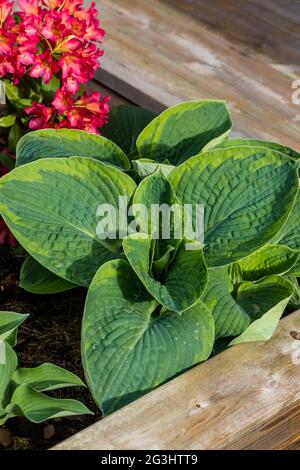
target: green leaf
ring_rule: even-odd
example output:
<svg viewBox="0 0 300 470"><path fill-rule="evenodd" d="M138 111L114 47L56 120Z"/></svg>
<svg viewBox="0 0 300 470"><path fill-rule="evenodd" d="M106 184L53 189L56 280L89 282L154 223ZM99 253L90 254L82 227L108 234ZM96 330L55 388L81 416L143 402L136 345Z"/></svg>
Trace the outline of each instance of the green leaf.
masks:
<svg viewBox="0 0 300 470"><path fill-rule="evenodd" d="M141 159L133 161L133 166L137 172L140 178L143 178L148 176L152 174L159 168L164 176L168 177L171 172L175 167L172 165L159 163L154 161L155 160L144 159Z"/></svg>
<svg viewBox="0 0 300 470"><path fill-rule="evenodd" d="M300 288L299 283L296 277L294 277L286 276L286 279L292 284L293 288L293 293L290 299L289 303L289 307L294 310L295 308L295 310L300 308Z"/></svg>
<svg viewBox="0 0 300 470"><path fill-rule="evenodd" d="M300 191L299 189L295 203L291 212L286 222L279 232L276 236L273 243L277 243L283 245L292 249L300 251L300 231L299 227L300 213Z"/></svg>
<svg viewBox="0 0 300 470"><path fill-rule="evenodd" d="M117 207L119 195L131 199L136 187L132 179L124 173L93 159L75 157L62 159L43 159L15 169L0 180L0 212L13 233L24 248L41 264L55 274L75 284L87 286L102 263L120 256L121 241L117 239L100 240L96 233L98 220L96 213L100 204L108 204Z"/></svg>
<svg viewBox="0 0 300 470"><path fill-rule="evenodd" d="M271 149L279 152L291 158L296 159L300 159L300 153L290 148L274 142L269 142L260 140L250 139L225 139L224 141L216 146L216 148L223 148L247 146L261 147Z"/></svg>
<svg viewBox="0 0 300 470"><path fill-rule="evenodd" d="M17 345L18 329L14 329L5 340L11 347L15 347Z"/></svg>
<svg viewBox="0 0 300 470"><path fill-rule="evenodd" d="M82 335L82 357L87 381L95 400L105 413L110 413L132 401L188 368L199 362L206 360L211 354L214 337L214 324L210 313L200 301L181 316L171 311L157 312L157 304L148 294L128 264L122 260L115 260L102 266L97 273L89 289L83 320Z"/></svg>
<svg viewBox="0 0 300 470"><path fill-rule="evenodd" d="M44 158L54 158L75 156L90 157L123 170L130 170L130 163L127 157L118 146L101 136L83 131L71 129L48 129L34 131L27 134L21 139L17 147L16 160L16 165L20 166L33 161Z"/></svg>
<svg viewBox="0 0 300 470"><path fill-rule="evenodd" d="M16 120L16 116L14 115L6 115L0 118L0 128L8 128L14 125L14 124Z"/></svg>
<svg viewBox="0 0 300 470"><path fill-rule="evenodd" d="M258 280L266 276L274 274L283 274L289 271L294 266L300 254L282 245L266 245L266 246L240 261L239 262L242 278L244 280L253 281Z"/></svg>
<svg viewBox="0 0 300 470"><path fill-rule="evenodd" d="M177 165L183 162L189 158L199 153L203 150L207 150L223 140L228 134L232 126L230 115L225 102L221 101L207 100L182 103L168 109L150 123L144 130L138 138L137 145L141 157L158 161L163 163L167 161L173 165Z"/></svg>
<svg viewBox="0 0 300 470"><path fill-rule="evenodd" d="M54 75L52 79L51 79L49 83L45 83L42 79L41 85L41 88L44 99L48 105L49 104L53 101L56 91L60 88L61 84L60 79Z"/></svg>
<svg viewBox="0 0 300 470"><path fill-rule="evenodd" d="M273 276L268 276L258 281L242 283L239 287L237 294L237 302L248 314L253 321L260 318L277 304L283 300L289 299L292 293L292 286L288 281L277 275L271 275Z"/></svg>
<svg viewBox="0 0 300 470"><path fill-rule="evenodd" d="M21 138L22 136L22 132L20 127L16 122L10 129L10 130L8 138L8 145L10 152L15 153L17 144Z"/></svg>
<svg viewBox="0 0 300 470"><path fill-rule="evenodd" d="M133 214L140 227L140 231L148 234L165 242L170 244L170 239L183 239L183 210L181 205L177 198L173 188L170 183L158 168L154 173L143 180L138 187L134 195L133 202ZM159 209L164 210L159 214ZM141 206L147 210L141 210Z"/></svg>
<svg viewBox="0 0 300 470"><path fill-rule="evenodd" d="M176 252L175 247L168 245L167 244L165 253L158 259L153 259L152 266L152 270L153 276L156 280L156 278L161 279L166 277L168 267L173 260L175 256Z"/></svg>
<svg viewBox="0 0 300 470"><path fill-rule="evenodd" d="M205 204L205 233L206 257L209 267L215 267L225 265L246 257L263 246L273 238L285 222L293 206L298 190L298 176L297 163L283 156L277 152L257 147L235 147L223 150L214 150L192 158L173 170L170 176L170 180L175 190L176 195L182 204ZM193 224L195 230L196 222L194 216Z"/></svg>
<svg viewBox="0 0 300 470"><path fill-rule="evenodd" d="M15 102L15 104L16 108L21 109L23 109L27 107L31 107L34 100L32 99L26 98L22 98Z"/></svg>
<svg viewBox="0 0 300 470"><path fill-rule="evenodd" d="M169 309L179 313L183 312L194 304L201 296L205 288L207 281L207 271L203 255L203 251L201 246L197 249L189 250L187 241L182 241L174 259L169 268L165 279L159 280L154 278L152 272L152 253L154 241L148 235L141 233L137 233L126 237L123 241L123 249L128 260L133 269L147 290L160 304Z"/></svg>
<svg viewBox="0 0 300 470"><path fill-rule="evenodd" d="M66 280L62 278L57 276L53 273L44 267L33 258L30 256L28 256L23 263L21 268L20 275L20 287L21 287L28 292L36 294L54 294L59 293L76 288L77 286Z"/></svg>
<svg viewBox="0 0 300 470"><path fill-rule="evenodd" d="M14 167L15 165L14 159L12 156L2 153L0 153L0 163L6 167L7 169L11 171Z"/></svg>
<svg viewBox="0 0 300 470"><path fill-rule="evenodd" d="M297 261L292 268L288 271L288 275L300 277L300 256L299 254Z"/></svg>
<svg viewBox="0 0 300 470"><path fill-rule="evenodd" d="M6 342L0 340L0 406L3 410L8 403L11 389L11 379L13 374L17 367L18 361L16 354L10 345Z"/></svg>
<svg viewBox="0 0 300 470"><path fill-rule="evenodd" d="M12 397L10 406L9 407L9 412L16 416L24 416L32 422L35 423L40 423L50 419L61 417L88 414L93 414L87 407L78 401L71 399L60 399L49 397L37 391L26 385L20 385L15 391Z"/></svg>
<svg viewBox="0 0 300 470"><path fill-rule="evenodd" d="M3 411L0 407L0 426L3 426L8 419L9 417L6 412L4 409Z"/></svg>
<svg viewBox="0 0 300 470"><path fill-rule="evenodd" d="M20 89L20 88L12 84L9 80L5 80L5 90L7 98L13 103L21 98Z"/></svg>
<svg viewBox="0 0 300 470"><path fill-rule="evenodd" d="M278 325L280 319L289 301L293 291L291 284L278 276L271 276L255 283L246 283L241 286L238 293L238 303L254 318L258 318L239 336L232 341L229 345L241 344L239 343L254 341L266 341L270 339L274 333Z"/></svg>
<svg viewBox="0 0 300 470"><path fill-rule="evenodd" d="M201 299L203 302L211 312L215 322L216 338L239 335L250 325L250 318L246 312L239 306L232 295L233 287L230 281L227 268L212 268L208 270L208 284Z"/></svg>
<svg viewBox="0 0 300 470"><path fill-rule="evenodd" d="M23 314L12 312L4 311L0 311L0 340L2 341L7 340L14 331L28 318L29 314Z"/></svg>
<svg viewBox="0 0 300 470"><path fill-rule="evenodd" d="M58 366L49 363L45 363L35 368L19 368L13 373L12 379L15 385L27 385L35 390L40 392L53 390L61 388L79 386L85 386L81 379L74 374Z"/></svg>
<svg viewBox="0 0 300 470"><path fill-rule="evenodd" d="M129 158L136 158L138 155L136 144L136 140L142 131L157 115L151 111L140 107L123 105L111 109L108 124L103 128L101 132L103 136L109 139L119 146Z"/></svg>

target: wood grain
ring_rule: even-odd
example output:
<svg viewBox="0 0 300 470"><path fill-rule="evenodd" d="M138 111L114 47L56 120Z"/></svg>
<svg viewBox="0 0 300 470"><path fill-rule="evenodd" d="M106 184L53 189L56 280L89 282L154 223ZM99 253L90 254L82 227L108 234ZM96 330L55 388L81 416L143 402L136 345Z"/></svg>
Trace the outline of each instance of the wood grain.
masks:
<svg viewBox="0 0 300 470"><path fill-rule="evenodd" d="M91 81L84 86L85 90L89 92L97 91L101 93L102 97L109 96L110 96L110 106L112 107L127 104L131 104L131 102L126 99L112 90L102 85L98 82L94 81Z"/></svg>
<svg viewBox="0 0 300 470"><path fill-rule="evenodd" d="M164 2L184 13L189 15L223 35L229 40L250 53L264 54L269 62L275 61L284 64L299 64L300 34L300 2L296 0L249 0L245 1L235 0L212 0L208 2L200 0L163 0Z"/></svg>
<svg viewBox="0 0 300 470"><path fill-rule="evenodd" d="M210 449L278 449L297 448L300 434L300 342L291 337L291 331L300 331L300 311L283 318L274 337L267 343L247 343L231 348L187 372L140 399L134 402L55 447L55 449L132 450L145 449L193 450Z"/></svg>
<svg viewBox="0 0 300 470"><path fill-rule="evenodd" d="M294 4L293 0L271 2L254 0L243 2L236 0L192 0L187 1L149 0L96 0L97 5L101 12L102 22L108 33L105 43L105 54L102 60L102 69L97 76L103 83L137 104L147 106L157 111L184 100L214 98L227 100L233 114L236 134L278 141L300 150L300 107L291 103L292 83L296 76L300 63L298 2Z"/></svg>

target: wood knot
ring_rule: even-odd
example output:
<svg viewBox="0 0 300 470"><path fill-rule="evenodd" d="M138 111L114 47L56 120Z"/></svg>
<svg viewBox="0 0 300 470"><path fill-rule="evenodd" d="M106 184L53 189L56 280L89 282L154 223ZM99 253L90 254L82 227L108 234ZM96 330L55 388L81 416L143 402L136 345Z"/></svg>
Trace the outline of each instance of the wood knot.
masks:
<svg viewBox="0 0 300 470"><path fill-rule="evenodd" d="M300 332L294 330L290 332L290 336L294 339L296 340L300 340Z"/></svg>

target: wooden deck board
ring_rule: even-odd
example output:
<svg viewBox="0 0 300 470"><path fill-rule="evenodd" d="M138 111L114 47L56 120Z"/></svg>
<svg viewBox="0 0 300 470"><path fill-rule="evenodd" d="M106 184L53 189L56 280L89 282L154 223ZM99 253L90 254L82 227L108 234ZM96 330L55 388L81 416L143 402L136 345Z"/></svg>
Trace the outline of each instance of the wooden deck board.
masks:
<svg viewBox="0 0 300 470"><path fill-rule="evenodd" d="M89 92L97 91L101 93L102 97L109 96L110 96L110 106L112 107L127 104L132 104L124 97L123 97L112 90L102 85L95 81L91 81L84 86L85 90Z"/></svg>
<svg viewBox="0 0 300 470"><path fill-rule="evenodd" d="M274 9L275 13L271 17L271 2L264 1L263 20L258 21L259 1L247 2L248 8L240 7L246 2L204 0L176 2L165 0L130 0L97 0L104 26L108 32L105 44L105 55L102 61L102 70L97 77L106 85L138 104L148 106L157 111L184 100L214 98L227 100L233 114L236 134L278 141L300 150L300 106L293 105L291 100L293 79L300 64L298 21L294 9L298 11L292 0L288 0L286 8L277 0ZM215 17L214 23L209 24L210 13L218 3L223 6ZM233 9L232 20L230 15L224 5L231 5ZM222 29L224 17L227 11L227 22ZM284 27L280 27L279 20L281 15ZM239 19L239 29L236 25L236 14ZM185 5L185 9L177 7L180 3ZM288 4L293 6L290 14ZM235 28L237 33L229 34ZM263 30L266 37L261 37Z"/></svg>
<svg viewBox="0 0 300 470"><path fill-rule="evenodd" d="M211 449L278 449L297 448L300 429L300 341L295 340L290 336L291 331L300 331L300 310L282 320L276 334L268 343L249 343L233 347L171 381L55 447L55 449L131 450L146 449L192 450Z"/></svg>
<svg viewBox="0 0 300 470"><path fill-rule="evenodd" d="M300 34L300 2L296 0L249 0L245 1L235 0L213 0L209 1L195 0L184 1L180 0L162 0L166 3L182 12L191 16L219 33L228 39L251 53L264 54L272 61L276 61L283 64L288 64L292 63L299 64Z"/></svg>

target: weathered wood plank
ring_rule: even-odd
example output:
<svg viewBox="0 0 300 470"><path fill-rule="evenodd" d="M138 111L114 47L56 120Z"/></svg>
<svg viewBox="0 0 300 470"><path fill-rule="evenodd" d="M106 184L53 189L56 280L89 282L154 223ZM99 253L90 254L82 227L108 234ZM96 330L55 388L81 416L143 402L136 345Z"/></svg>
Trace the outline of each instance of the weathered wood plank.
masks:
<svg viewBox="0 0 300 470"><path fill-rule="evenodd" d="M208 2L203 0L162 0L182 12L191 16L214 30L250 53L263 54L269 57L269 62L278 62L282 64L299 64L300 34L300 2L293 0L250 0L246 1L234 0L212 0Z"/></svg>
<svg viewBox="0 0 300 470"><path fill-rule="evenodd" d="M280 141L285 144L300 149L299 115L300 107L292 104L291 98L292 90L291 66L300 66L300 50L292 51L295 56L292 63L278 63L262 51L258 52L234 41L220 31L211 29L194 15L185 14L173 6L167 5L165 1L128 0L97 0L104 26L109 31L105 43L106 53L102 60L102 70L99 75L102 82L138 104L149 106L156 110L172 105L180 101L212 97L227 100L232 111L235 124L235 131L242 135ZM279 36L280 27L271 27L274 37ZM207 3L199 0L199 9Z"/></svg>
<svg viewBox="0 0 300 470"><path fill-rule="evenodd" d="M107 96L111 96L110 105L112 107L120 105L129 104L132 103L126 99L112 90L106 87L98 82L94 81L91 81L85 85L85 90L89 92L97 91L100 92L103 97Z"/></svg>
<svg viewBox="0 0 300 470"><path fill-rule="evenodd" d="M155 449L193 449L276 449L297 448L300 430L300 342L291 337L291 331L300 331L300 310L282 319L275 335L268 343L251 343L235 346L196 367L78 434L55 447L57 449L92 449L96 450Z"/></svg>

